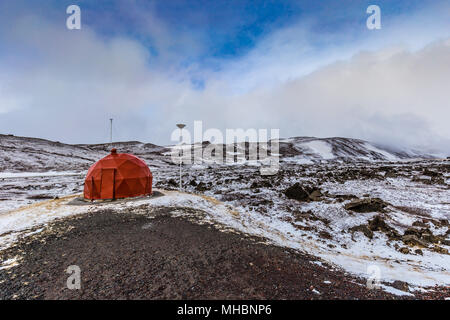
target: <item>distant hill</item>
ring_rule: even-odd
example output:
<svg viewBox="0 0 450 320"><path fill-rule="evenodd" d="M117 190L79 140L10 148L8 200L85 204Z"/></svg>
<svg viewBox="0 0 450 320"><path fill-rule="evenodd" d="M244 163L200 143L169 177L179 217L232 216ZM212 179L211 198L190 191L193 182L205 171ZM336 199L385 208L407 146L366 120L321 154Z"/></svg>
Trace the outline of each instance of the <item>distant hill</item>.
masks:
<svg viewBox="0 0 450 320"><path fill-rule="evenodd" d="M18 137L10 135L0 135L0 171L20 172L25 171L35 172L54 171L79 171L86 170L95 162L108 154L111 148L110 144L76 145L66 144L42 139L23 137ZM154 166L164 165L171 160L167 156L162 156L162 152L166 152L170 149L150 144L133 141L131 142L115 142L114 145L120 152L130 152L147 161L147 165Z"/></svg>
<svg viewBox="0 0 450 320"><path fill-rule="evenodd" d="M367 161L396 161L408 159L430 159L438 157L438 155L423 153L417 150L397 149L383 146L359 139L343 138L339 137L327 138L303 137L292 137L294 138L282 139L279 140L280 146L280 153L285 157L292 157L314 161L318 160Z"/></svg>
<svg viewBox="0 0 450 320"><path fill-rule="evenodd" d="M80 171L87 170L94 162L108 154L111 148L110 144L81 144L73 145L36 138L20 137L9 135L0 135L0 171L19 172L27 171L32 172L55 171ZM408 159L430 159L438 156L411 150L397 150L380 146L369 142L357 139L339 138L294 137L279 140L280 157L285 161L305 164L325 161L398 161ZM154 167L173 165L170 156L171 147L165 147L137 141L129 141L127 142L113 142L114 147L120 152L131 153L145 160L149 166ZM238 155L248 151L250 144L246 143L243 148L241 144L235 144L233 154ZM200 144L191 145L192 149L199 148L204 148L211 143L204 142ZM226 145L220 145L224 150L226 155Z"/></svg>

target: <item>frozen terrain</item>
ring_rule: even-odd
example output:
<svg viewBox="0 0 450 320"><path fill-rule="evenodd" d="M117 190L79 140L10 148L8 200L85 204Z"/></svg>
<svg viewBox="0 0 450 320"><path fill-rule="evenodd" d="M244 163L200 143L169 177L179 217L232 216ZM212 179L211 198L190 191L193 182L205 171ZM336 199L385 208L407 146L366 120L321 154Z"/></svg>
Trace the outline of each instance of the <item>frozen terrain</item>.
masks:
<svg viewBox="0 0 450 320"><path fill-rule="evenodd" d="M154 186L166 192L164 197L124 203L106 204L117 210L135 208L139 211L148 206L165 206L200 209L208 214L201 218L225 228L265 237L270 242L312 254L337 267L363 277L368 277L375 266L386 289L408 296L424 290L431 291L433 286L450 286L450 162L435 155L386 149L361 140L338 138L323 139L311 138L280 139L280 170L274 176L261 176L258 167L250 162L232 166L213 164L183 165L183 193L176 192L178 185L178 167L170 161L170 148L135 142L113 144L121 152L131 152L146 160L154 175ZM0 247L6 247L25 234L39 231L39 226L57 218L88 212L96 209L90 206L73 207L65 204L76 195L82 193L84 176L89 166L96 160L107 154L110 145L87 145L71 146L35 139L0 136ZM1 268L13 265L14 261L3 261ZM245 150L235 146L237 155ZM208 143L191 147L204 148Z"/></svg>

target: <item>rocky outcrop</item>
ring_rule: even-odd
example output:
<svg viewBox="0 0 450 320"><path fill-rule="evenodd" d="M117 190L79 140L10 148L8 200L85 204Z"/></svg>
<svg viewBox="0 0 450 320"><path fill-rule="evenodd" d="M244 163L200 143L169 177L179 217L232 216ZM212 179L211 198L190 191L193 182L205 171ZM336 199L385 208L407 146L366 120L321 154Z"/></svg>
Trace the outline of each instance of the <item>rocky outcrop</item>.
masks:
<svg viewBox="0 0 450 320"><path fill-rule="evenodd" d="M384 208L389 204L378 198L364 198L366 199L362 199L354 200L346 204L344 207L347 210L361 213L370 212L385 212Z"/></svg>
<svg viewBox="0 0 450 320"><path fill-rule="evenodd" d="M357 231L362 232L367 238L372 239L373 237L373 232L382 232L386 234L390 240L397 240L401 237L396 230L388 225L381 216L378 215L369 221L367 225L361 225L350 228L350 231L354 232Z"/></svg>
<svg viewBox="0 0 450 320"><path fill-rule="evenodd" d="M442 236L436 235L433 234L430 229L426 228L416 229L418 228L409 227L411 228L406 229L401 239L405 244L412 246L428 247L432 244L448 244L447 240Z"/></svg>
<svg viewBox="0 0 450 320"><path fill-rule="evenodd" d="M284 192L287 198L292 199L299 201L320 201L321 199L322 194L320 190L320 189L314 187L304 186L303 186L299 183L295 183L295 184L286 189Z"/></svg>

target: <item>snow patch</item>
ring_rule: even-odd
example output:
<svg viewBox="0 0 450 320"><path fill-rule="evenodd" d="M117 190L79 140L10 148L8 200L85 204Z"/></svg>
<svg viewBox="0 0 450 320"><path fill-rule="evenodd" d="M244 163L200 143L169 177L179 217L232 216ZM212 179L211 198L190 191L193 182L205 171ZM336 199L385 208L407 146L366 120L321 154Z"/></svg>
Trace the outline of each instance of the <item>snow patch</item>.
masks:
<svg viewBox="0 0 450 320"><path fill-rule="evenodd" d="M302 145L307 147L312 150L315 154L317 154L323 159L327 160L334 159L335 157L332 151L332 148L330 144L324 141L318 140L314 140L316 141L312 141L304 143Z"/></svg>
<svg viewBox="0 0 450 320"><path fill-rule="evenodd" d="M389 286L384 285L380 285L383 290L389 293L400 296L413 296L414 298L414 294L400 290L397 289Z"/></svg>

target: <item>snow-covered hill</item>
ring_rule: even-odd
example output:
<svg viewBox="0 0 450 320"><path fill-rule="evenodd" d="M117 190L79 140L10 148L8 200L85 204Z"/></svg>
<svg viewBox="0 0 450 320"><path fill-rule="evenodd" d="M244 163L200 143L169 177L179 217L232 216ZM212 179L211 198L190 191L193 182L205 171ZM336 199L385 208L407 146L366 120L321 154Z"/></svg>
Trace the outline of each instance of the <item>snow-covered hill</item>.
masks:
<svg viewBox="0 0 450 320"><path fill-rule="evenodd" d="M337 137L329 138L301 137L294 137L285 139L273 140L267 144L246 143L236 143L232 145L219 144L217 145L212 145L208 142L198 143L190 145L185 145L181 148L185 151L191 147L191 157L194 162L194 155L201 153L200 149L211 149L222 150L223 161L236 162L240 159L253 160L249 156L249 151L253 149L256 155L258 149L264 151L259 153L259 159L263 159L265 155L271 155L271 143L278 142L279 151L272 150L277 153L284 162L303 164L311 164L321 162L335 161L344 162L366 161L370 162L377 161L384 161L393 162L416 159L417 160L443 158L443 155L434 154L408 149L395 149L391 147L385 147L363 140ZM205 162L217 162L217 157L208 156L208 153L204 153L201 160ZM190 157L185 154L184 159ZM180 147L174 146L175 150Z"/></svg>
<svg viewBox="0 0 450 320"><path fill-rule="evenodd" d="M41 139L24 137L18 137L11 135L0 135L0 172L35 172L58 171L81 171L86 170L96 161L108 154L111 148L110 144L80 145L73 145ZM130 152L146 160L149 165L158 166L166 163L166 157L161 154L169 149L151 144L147 144L135 141L114 143L114 146L121 152Z"/></svg>
<svg viewBox="0 0 450 320"><path fill-rule="evenodd" d="M407 159L430 159L439 157L439 155L429 154L415 150L397 149L385 147L359 139L354 139L337 137L329 138L301 137L294 137L292 138L279 140L280 152L285 158L291 157L295 159L302 160L318 161L325 160L360 161L397 161Z"/></svg>
<svg viewBox="0 0 450 320"><path fill-rule="evenodd" d="M94 162L108 154L111 148L111 144L86 144L74 145L34 138L20 137L9 135L0 135L0 172L34 172L57 171L80 171L87 170ZM407 159L427 159L434 158L438 156L409 150L395 150L373 144L363 140L344 138L329 138L295 137L293 138L279 140L279 150L281 158L285 161L302 163L306 164L327 161L397 161ZM135 141L127 142L114 142L114 146L120 152L132 153L145 160L149 166L154 167L173 165L170 155L171 148ZM234 145L232 154L237 157L247 155L252 145L246 143ZM195 149L206 148L210 142L191 145L193 155ZM217 147L222 149L225 156L230 153L224 144Z"/></svg>
<svg viewBox="0 0 450 320"><path fill-rule="evenodd" d="M8 135L0 135L0 172L6 171L11 172L36 171L40 172L45 171L53 171L72 170L76 169L81 170L88 168L91 164L103 154L85 147L80 147L42 139L19 137Z"/></svg>

